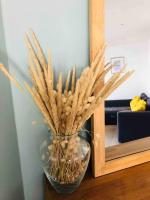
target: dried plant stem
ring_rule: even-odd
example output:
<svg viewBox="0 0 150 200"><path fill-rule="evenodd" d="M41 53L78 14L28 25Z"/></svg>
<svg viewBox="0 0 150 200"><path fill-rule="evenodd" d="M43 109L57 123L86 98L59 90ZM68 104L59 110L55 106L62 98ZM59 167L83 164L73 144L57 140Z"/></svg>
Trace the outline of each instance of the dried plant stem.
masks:
<svg viewBox="0 0 150 200"><path fill-rule="evenodd" d="M75 86L76 76L76 68L74 67L72 71L72 79L71 90L73 94L75 90Z"/></svg>
<svg viewBox="0 0 150 200"><path fill-rule="evenodd" d="M58 112L58 116L60 125L61 126L61 121L62 107L62 74L59 75L59 76L57 88L58 92L57 93L57 106L58 108L57 107ZM61 131L61 127L60 128Z"/></svg>
<svg viewBox="0 0 150 200"><path fill-rule="evenodd" d="M105 45L103 45L103 46L100 50L99 48L99 52L98 50L97 53L94 59L91 64L92 71L93 69L94 71L97 67L99 63L100 62L101 62L103 56L104 58Z"/></svg>
<svg viewBox="0 0 150 200"><path fill-rule="evenodd" d="M79 89L80 83L79 85L79 80L77 80L77 81L74 97L72 107L71 115L69 117L68 123L66 129L66 134L72 134L73 125L74 121L77 111L76 108L77 110L78 97L79 93Z"/></svg>
<svg viewBox="0 0 150 200"><path fill-rule="evenodd" d="M38 59L33 47L27 35L26 34L25 41L27 46L29 50L29 54L30 53L34 63L35 63L37 70L39 78L41 82L43 89L45 87L45 83L42 70L41 67L41 66Z"/></svg>
<svg viewBox="0 0 150 200"><path fill-rule="evenodd" d="M72 137L65 140L61 138L56 138L49 147L49 152L51 161L50 172L51 176L60 183L62 184L71 183L77 180L85 170L85 169L87 166L87 162L85 162L89 159L90 153L88 150L86 157L83 160L81 156L79 158L79 151L80 141L78 137L76 136L72 136ZM57 159L52 159L55 158Z"/></svg>
<svg viewBox="0 0 150 200"><path fill-rule="evenodd" d="M114 82L115 81L120 77L121 73L117 73L113 75L106 83L107 84L104 84L102 88L101 87L101 91L96 95L96 97L101 96L105 96L103 95L107 92Z"/></svg>
<svg viewBox="0 0 150 200"><path fill-rule="evenodd" d="M51 129L54 133L55 135L56 133L56 131L53 124L52 120L49 115L48 112L45 107L43 102L40 97L40 96L35 89L31 89L29 85L25 82L25 86L26 88L33 98L35 102L39 108L43 115L46 121L50 127Z"/></svg>
<svg viewBox="0 0 150 200"><path fill-rule="evenodd" d="M112 65L106 64L106 66L101 72L101 74L100 72L97 78L93 88L92 89L92 93L90 94L95 93L97 92L95 91L100 91L101 89L101 82L104 82L104 78L107 74L112 68Z"/></svg>
<svg viewBox="0 0 150 200"><path fill-rule="evenodd" d="M31 31L32 40L26 35L25 39L29 55L29 70L33 86L30 87L26 82L25 85L26 88L33 98L37 106L41 112L54 138L51 145L49 147L49 151L52 158L50 168L50 174L61 183L72 183L80 176L86 167L86 161L77 156L77 152L79 143L77 141L74 137L67 142L65 137L70 136L73 134L77 134L83 126L85 122L94 112L97 107L115 90L132 75L133 71L129 71L122 76L122 72L124 69L120 72L111 76L105 83L104 80L105 77L112 67L110 63L104 65L104 56L105 46L102 47L97 53L90 67L88 66L83 70L78 80L76 80L76 71L75 66L71 72L69 72L65 81L65 88L63 92L63 85L62 76L60 73L57 83L54 82L54 74L51 60L50 49L48 52L48 61L47 61L39 42L34 32ZM18 82L1 63L0 65L0 69L19 89L23 89ZM63 139L57 139L58 134L59 135L63 136ZM87 157L90 156L88 152Z"/></svg>
<svg viewBox="0 0 150 200"><path fill-rule="evenodd" d="M118 80L113 84L111 88L109 88L109 89L104 96L105 99L114 91L124 82L134 73L134 70L130 70L132 71L129 71Z"/></svg>
<svg viewBox="0 0 150 200"><path fill-rule="evenodd" d="M43 68L44 69L46 70L47 68L47 62L42 49L38 40L35 34L32 30L30 30L33 40L33 42L37 50L37 54L41 65Z"/></svg>
<svg viewBox="0 0 150 200"><path fill-rule="evenodd" d="M0 69L9 80L13 82L11 83L15 83L13 84L21 91L23 91L23 89L16 79L12 76L4 66L4 65L0 63Z"/></svg>
<svg viewBox="0 0 150 200"><path fill-rule="evenodd" d="M51 55L50 50L48 50L48 80L49 78L52 82L52 86L53 88L54 76L52 66Z"/></svg>
<svg viewBox="0 0 150 200"><path fill-rule="evenodd" d="M66 81L65 88L65 92L64 93L66 97L68 94L69 87L70 81L71 72L69 70L68 75Z"/></svg>
<svg viewBox="0 0 150 200"><path fill-rule="evenodd" d="M52 81L50 80L48 80L48 90L50 101L52 112L53 116L53 120L56 128L56 132L58 133L59 127L59 121L57 109L56 101L54 92L52 86Z"/></svg>

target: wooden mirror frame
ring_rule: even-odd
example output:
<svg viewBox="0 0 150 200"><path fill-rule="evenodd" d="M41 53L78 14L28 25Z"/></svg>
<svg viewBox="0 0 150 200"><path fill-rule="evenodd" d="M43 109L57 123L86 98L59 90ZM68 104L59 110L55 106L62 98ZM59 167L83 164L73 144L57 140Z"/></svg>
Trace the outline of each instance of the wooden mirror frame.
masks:
<svg viewBox="0 0 150 200"><path fill-rule="evenodd" d="M106 161L105 156L105 131L104 110L104 102L95 112L92 118L92 130L93 134L92 143L93 144L92 151L93 169L93 173L94 177L96 177L111 173L117 171L137 165L146 162L150 161L150 150L148 150L130 155L118 158L108 161ZM105 42L104 31L104 8L105 0L89 0L89 15L90 37L90 61L92 61L95 56L97 51L102 47Z"/></svg>

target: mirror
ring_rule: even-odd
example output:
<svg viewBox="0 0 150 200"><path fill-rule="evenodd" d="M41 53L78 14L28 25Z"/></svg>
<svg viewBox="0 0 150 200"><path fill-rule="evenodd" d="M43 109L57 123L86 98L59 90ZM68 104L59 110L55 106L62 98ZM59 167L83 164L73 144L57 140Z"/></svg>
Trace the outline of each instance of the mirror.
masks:
<svg viewBox="0 0 150 200"><path fill-rule="evenodd" d="M144 151L150 149L150 85L149 81L150 69L150 11L149 13L150 4L150 0L125 0L127 1L119 0L105 0L105 12L104 16L105 22L105 28L106 50L105 55L106 61L112 63L112 68L108 75L119 72L126 64L126 68L122 72L122 73L129 68L135 69L134 75L113 93L105 102L105 139L106 161L112 160L117 158ZM134 99L132 102L132 109L131 106L131 100Z"/></svg>

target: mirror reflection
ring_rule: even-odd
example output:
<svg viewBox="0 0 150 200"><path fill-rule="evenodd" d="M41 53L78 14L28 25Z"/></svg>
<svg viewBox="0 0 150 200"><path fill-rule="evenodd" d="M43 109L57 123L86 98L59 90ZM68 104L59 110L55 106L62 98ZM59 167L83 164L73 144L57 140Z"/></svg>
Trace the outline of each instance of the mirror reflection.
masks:
<svg viewBox="0 0 150 200"><path fill-rule="evenodd" d="M150 0L125 0L127 1L119 0L114 1L112 0L106 0L105 7L105 27L106 49L105 57L107 61L111 62L112 68L108 75L109 76L122 70L122 73L123 73L130 68L136 69L134 75L113 93L105 102L105 135L106 159L112 159L150 149L150 85L149 81L150 69L150 15L149 11L150 5ZM127 67L123 70L121 69L125 66Z"/></svg>

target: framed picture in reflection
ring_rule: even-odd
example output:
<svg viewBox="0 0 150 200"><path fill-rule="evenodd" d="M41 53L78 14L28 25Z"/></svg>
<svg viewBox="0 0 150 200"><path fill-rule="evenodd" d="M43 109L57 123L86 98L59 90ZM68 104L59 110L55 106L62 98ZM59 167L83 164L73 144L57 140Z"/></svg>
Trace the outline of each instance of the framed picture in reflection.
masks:
<svg viewBox="0 0 150 200"><path fill-rule="evenodd" d="M111 71L113 75L114 74L120 72L125 65L125 57L114 57L110 59L110 60L112 67Z"/></svg>

